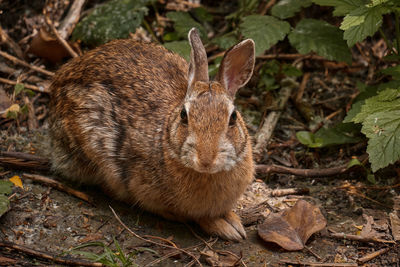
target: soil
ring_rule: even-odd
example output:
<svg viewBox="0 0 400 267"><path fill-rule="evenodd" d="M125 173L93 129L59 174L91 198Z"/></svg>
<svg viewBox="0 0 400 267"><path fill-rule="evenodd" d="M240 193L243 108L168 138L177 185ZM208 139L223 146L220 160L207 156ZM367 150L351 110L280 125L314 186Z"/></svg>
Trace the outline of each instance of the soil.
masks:
<svg viewBox="0 0 400 267"><path fill-rule="evenodd" d="M393 241L392 225L388 215L392 212L400 212L398 165L376 173L376 185L369 183L365 170L361 168L339 176L314 178L277 174L266 176L258 175L238 204L236 209L246 223L247 239L237 243L213 238L203 233L199 227L191 223L185 224L166 220L135 207L111 199L98 188L70 184L73 188L86 193L94 199L94 204L90 204L66 193L24 178L23 170L5 168L0 170L0 178L7 179L18 174L23 180L23 188L14 187L9 211L0 218L0 240L20 245L55 256L59 255L88 242L102 242L105 246L115 250L116 241L125 253L132 253L134 263L141 266L189 266L193 259L183 252L158 263L153 262L176 250L161 247L136 238L119 223L111 211L111 206L124 223L138 235L165 244L173 244L199 257L202 264L210 266L210 245L219 258L213 261L217 265L236 263L243 266L282 266L309 265L313 263L324 263L328 266L400 266L400 242L361 242L332 238L331 232L359 235L369 215L375 220L372 226L377 239ZM297 131L308 130L321 123L325 126L333 125L344 118L346 109L357 91L355 83L359 80L364 81L369 74L366 68L351 71L331 69L318 62L305 60L302 72L311 72L302 100L311 106L313 123L309 122L292 100L286 105L264 157L260 163L267 164L273 163L289 167L319 169L334 167L344 164L353 156L365 154L365 143L352 144L321 149L309 149L297 142L295 136ZM297 199L303 199L319 207L327 222L327 227L310 238L303 250L289 252L272 243L265 242L258 236L257 226L273 212L278 212L293 206ZM0 151L18 151L45 156L50 148L45 145L47 124L45 115L39 122L39 129L28 131L26 123L0 119ZM263 115L265 103L270 103L267 112L274 109L274 102L279 92L259 93L243 87L237 101L247 120L250 132L255 133ZM17 39L27 35L31 30L23 23L32 24L38 19L44 1L36 1L29 9L24 1L16 1L14 6L7 2L5 8L14 9L14 14L2 18L3 27L10 29L9 34ZM0 265L21 266L64 266L14 249L0 246ZM309 194L272 197L271 190L284 188L309 188ZM389 248L386 252L364 264L359 262L360 258L383 248ZM28 9L33 14L30 21L23 21L15 16ZM42 93L35 104L45 108L49 98ZM88 247L79 250L103 253L102 247ZM249 215L261 203L266 204L255 217ZM11 94L13 87L0 83L0 88ZM83 255L72 255L73 258L85 259ZM28 169L26 173L35 173L35 169ZM249 88L256 82L251 80ZM44 174L59 180L51 174ZM58 67L47 65L54 70ZM329 117L336 112L336 116Z"/></svg>

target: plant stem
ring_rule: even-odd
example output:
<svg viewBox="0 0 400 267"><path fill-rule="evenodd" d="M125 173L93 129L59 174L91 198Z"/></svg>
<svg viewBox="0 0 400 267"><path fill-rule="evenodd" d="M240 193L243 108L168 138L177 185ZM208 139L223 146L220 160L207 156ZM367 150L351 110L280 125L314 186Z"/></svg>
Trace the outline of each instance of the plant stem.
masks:
<svg viewBox="0 0 400 267"><path fill-rule="evenodd" d="M396 18L395 25L396 35L397 43L396 41L397 45L397 54L400 54L400 31L399 26L400 28L399 21L399 11L396 10L395 13L395 20Z"/></svg>
<svg viewBox="0 0 400 267"><path fill-rule="evenodd" d="M390 52L391 52L393 48L392 45L387 38L382 29L383 28L379 28L379 31L386 44L390 54Z"/></svg>
<svg viewBox="0 0 400 267"><path fill-rule="evenodd" d="M151 34L155 42L156 41L157 43L161 43L160 42L153 31L148 23L145 19L143 19L143 23L148 32Z"/></svg>

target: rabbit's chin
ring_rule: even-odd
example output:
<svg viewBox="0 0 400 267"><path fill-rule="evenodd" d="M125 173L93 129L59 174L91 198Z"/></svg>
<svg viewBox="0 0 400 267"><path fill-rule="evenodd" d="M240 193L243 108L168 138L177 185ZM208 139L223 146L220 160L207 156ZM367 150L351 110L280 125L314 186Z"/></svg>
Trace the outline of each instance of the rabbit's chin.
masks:
<svg viewBox="0 0 400 267"><path fill-rule="evenodd" d="M209 174L213 174L221 172L227 172L233 169L233 168L236 164L236 162L225 161L225 162L222 163L222 162L211 165L213 166L205 167L195 163L191 163L189 167L195 171L200 173Z"/></svg>

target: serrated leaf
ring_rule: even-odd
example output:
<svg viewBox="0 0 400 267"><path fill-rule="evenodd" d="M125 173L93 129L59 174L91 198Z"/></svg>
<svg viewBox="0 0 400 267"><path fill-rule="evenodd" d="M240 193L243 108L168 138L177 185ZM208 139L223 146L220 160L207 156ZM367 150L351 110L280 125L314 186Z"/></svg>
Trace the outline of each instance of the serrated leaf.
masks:
<svg viewBox="0 0 400 267"><path fill-rule="evenodd" d="M299 141L301 143L309 147L313 148L317 148L322 146L322 140L315 138L315 136L312 132L304 131L300 131L296 133L296 137Z"/></svg>
<svg viewBox="0 0 400 267"><path fill-rule="evenodd" d="M14 92L15 96L17 96L23 91L25 87L24 88L24 84L16 83L18 84L15 84L14 88Z"/></svg>
<svg viewBox="0 0 400 267"><path fill-rule="evenodd" d="M362 106L365 104L366 99L376 95L378 90L378 86L366 86L366 85L359 82L357 82L357 88L359 89L360 93L354 100L354 102L351 108L348 112L343 122L344 123L354 122L353 118L357 116L361 111Z"/></svg>
<svg viewBox="0 0 400 267"><path fill-rule="evenodd" d="M24 189L22 182L19 176L14 176L12 177L8 180L14 184L14 185L23 189Z"/></svg>
<svg viewBox="0 0 400 267"><path fill-rule="evenodd" d="M395 79L400 80L400 65L398 65L394 67L389 67L385 69L381 70L381 72L387 75L389 75L393 77Z"/></svg>
<svg viewBox="0 0 400 267"><path fill-rule="evenodd" d="M364 123L367 117L376 113L395 110L399 109L400 105L400 91L393 89L387 89L382 91L376 96L371 97L365 100L365 104L361 107L361 111L352 119L353 122L360 123Z"/></svg>
<svg viewBox="0 0 400 267"><path fill-rule="evenodd" d="M172 11L174 12L169 12L166 14L167 18L171 19L174 23L174 28L178 35L182 38L188 39L187 38L188 32L194 27L198 29L201 37L203 40L208 38L207 37L207 33L204 27L199 23L192 18L188 13L179 11Z"/></svg>
<svg viewBox="0 0 400 267"><path fill-rule="evenodd" d="M355 143L362 141L361 137L357 137L357 133L359 133L360 128L355 125L356 124L350 123L341 123L330 128L322 128L317 131L314 135L316 140L320 140L321 143L321 147L326 147L335 145L339 145Z"/></svg>
<svg viewBox="0 0 400 267"><path fill-rule="evenodd" d="M212 41L212 43L216 44L220 48L225 50L228 49L234 45L238 43L238 40L235 33L234 32L230 32L228 33L223 35L215 38Z"/></svg>
<svg viewBox="0 0 400 267"><path fill-rule="evenodd" d="M242 18L243 22L239 25L241 32L245 38L249 38L254 40L255 44L256 56L261 54L279 41L284 39L287 34L290 30L290 25L287 21L282 21L271 16L253 15Z"/></svg>
<svg viewBox="0 0 400 267"><path fill-rule="evenodd" d="M397 106L397 110L378 112L368 116L363 123L362 132L369 138L367 150L371 164L372 171L374 172L395 162L400 159L400 106Z"/></svg>
<svg viewBox="0 0 400 267"><path fill-rule="evenodd" d="M335 16L342 16L346 15L355 9L359 7L368 3L368 0L312 0L312 2L322 6L331 6L335 8L333 14Z"/></svg>
<svg viewBox="0 0 400 267"><path fill-rule="evenodd" d="M0 180L0 195L2 194L7 195L11 193L12 191L13 183L9 181L4 180Z"/></svg>
<svg viewBox="0 0 400 267"><path fill-rule="evenodd" d="M347 14L343 20L340 29L344 30L344 38L347 42L348 46L351 47L357 42L363 41L366 37L374 35L382 25L382 16L391 11L387 7L379 5L373 7L361 6Z"/></svg>
<svg viewBox="0 0 400 267"><path fill-rule="evenodd" d="M289 18L293 16L298 12L302 9L301 8L310 6L313 2L310 0L281 0L273 6L271 10L271 14L281 19L284 19Z"/></svg>
<svg viewBox="0 0 400 267"><path fill-rule="evenodd" d="M194 17L198 20L204 22L211 22L213 20L213 16L203 7L199 7L191 10L191 12L193 12Z"/></svg>
<svg viewBox="0 0 400 267"><path fill-rule="evenodd" d="M183 57L186 61L189 61L190 59L190 50L191 52L190 44L185 40L181 41L176 41L165 43L164 42L164 47L178 54Z"/></svg>
<svg viewBox="0 0 400 267"><path fill-rule="evenodd" d="M93 46L105 43L114 39L127 38L129 34L135 32L136 28L140 26L145 15L147 15L148 9L146 5L150 0L112 0L94 9L93 12L79 22L75 28L72 35L73 40L81 40L85 43Z"/></svg>
<svg viewBox="0 0 400 267"><path fill-rule="evenodd" d="M343 39L343 33L336 27L331 25L324 21L312 19L303 19L297 24L295 29L288 35L290 43L301 53L306 54L313 51L319 55L330 60L343 61L351 64L352 57L349 49Z"/></svg>
<svg viewBox="0 0 400 267"><path fill-rule="evenodd" d="M6 196L2 195L0 195L0 217L5 213L8 211L9 207L9 203L10 203L8 198Z"/></svg>

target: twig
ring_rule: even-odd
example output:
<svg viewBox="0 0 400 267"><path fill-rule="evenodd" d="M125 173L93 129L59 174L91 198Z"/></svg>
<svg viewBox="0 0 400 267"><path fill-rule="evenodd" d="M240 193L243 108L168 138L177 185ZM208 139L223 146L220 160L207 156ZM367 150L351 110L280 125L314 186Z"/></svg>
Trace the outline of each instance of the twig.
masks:
<svg viewBox="0 0 400 267"><path fill-rule="evenodd" d="M33 70L44 74L50 76L54 76L54 73L46 70L42 68L32 65L13 56L12 56L5 52L1 51L0 52L0 56L6 58L14 63L14 64L18 64L29 68Z"/></svg>
<svg viewBox="0 0 400 267"><path fill-rule="evenodd" d="M291 168L273 164L269 165L256 165L256 171L257 173L266 174L276 173L283 174L290 174L305 177L323 177L334 176L336 175L345 173L349 171L347 165L348 164L337 167L322 169L303 169Z"/></svg>
<svg viewBox="0 0 400 267"><path fill-rule="evenodd" d="M43 176L34 174L30 174L24 173L23 176L24 177L32 180L46 185L54 188L60 191L62 191L74 196L91 204L94 205L94 203L90 197L86 194L82 192L76 190L53 179Z"/></svg>
<svg viewBox="0 0 400 267"><path fill-rule="evenodd" d="M28 108L28 128L29 130L33 130L38 128L38 121L35 115L35 110L34 106L27 96L25 94L24 98L24 102L25 104Z"/></svg>
<svg viewBox="0 0 400 267"><path fill-rule="evenodd" d="M75 0L72 4L68 12L68 13L60 24L58 31L62 39L67 40L71 33L72 33L73 29L78 22L79 20L81 11L83 6L85 2L85 0Z"/></svg>
<svg viewBox="0 0 400 267"><path fill-rule="evenodd" d="M44 87L39 87L37 86L24 83L18 83L18 82L3 78L0 77L0 82L7 84L13 85L20 84L24 85L24 87L32 90L45 93L49 93L50 92L48 88Z"/></svg>
<svg viewBox="0 0 400 267"><path fill-rule="evenodd" d="M5 32L1 26L0 27L0 39L1 41L6 43L15 53L19 58L24 58L24 54L23 54L22 50L18 44L12 40L6 32L6 30Z"/></svg>
<svg viewBox="0 0 400 267"><path fill-rule="evenodd" d="M311 191L307 188L286 188L282 189L276 189L271 192L271 196L279 197L281 196L292 195L296 195L309 194L309 191Z"/></svg>
<svg viewBox="0 0 400 267"><path fill-rule="evenodd" d="M294 261L282 259L280 261L283 263L287 264L296 265L306 266L319 267L356 267L359 265L356 263L338 263L332 262L326 263L312 262L298 261Z"/></svg>
<svg viewBox="0 0 400 267"><path fill-rule="evenodd" d="M80 260L64 257L56 256L46 252L34 250L30 248L21 245L15 244L10 242L0 241L0 247L5 247L19 251L23 253L31 255L40 258L52 261L53 262L60 264L78 266L100 267L105 265L101 263L94 262L94 263L82 260Z"/></svg>
<svg viewBox="0 0 400 267"><path fill-rule="evenodd" d="M3 166L12 168L25 169L45 171L49 171L50 169L49 162L47 159L43 158L33 155L25 153L17 152L6 152L0 151L0 165Z"/></svg>
<svg viewBox="0 0 400 267"><path fill-rule="evenodd" d="M330 233L330 237L332 237L338 239L345 239L354 241L367 242L388 243L391 244L396 244L396 242L391 240L386 240L373 237L366 237L359 235L347 234L343 233L339 233L333 232L334 233ZM331 230L330 230L331 232L333 231Z"/></svg>
<svg viewBox="0 0 400 267"><path fill-rule="evenodd" d="M168 245L157 242L144 238L132 231L129 227L125 225L119 217L111 206L109 206L109 207L117 220L124 228L134 236L139 239L146 242L163 247L173 249L175 249L189 256L194 259L199 266L203 266L197 258L191 253L181 248Z"/></svg>
<svg viewBox="0 0 400 267"><path fill-rule="evenodd" d="M65 40L61 37L50 18L48 14L45 15L45 20L47 24L51 29L53 33L61 44L68 52L73 58L78 57L78 55Z"/></svg>
<svg viewBox="0 0 400 267"><path fill-rule="evenodd" d="M295 102L297 103L301 102L304 92L305 88L310 76L310 72L306 72L303 76L302 82L300 84L298 91L296 95Z"/></svg>
<svg viewBox="0 0 400 267"><path fill-rule="evenodd" d="M271 0L267 2L260 13L261 15L265 15L270 8L275 4L276 0Z"/></svg>
<svg viewBox="0 0 400 267"><path fill-rule="evenodd" d="M372 253L368 254L367 255L363 257L358 259L357 261L361 263L364 263L373 259L387 252L388 250L389 252L389 248L384 248L382 249L381 249Z"/></svg>
<svg viewBox="0 0 400 267"><path fill-rule="evenodd" d="M281 84L280 97L278 105L277 111L271 111L268 115L264 120L262 126L255 135L255 145L253 150L254 158L256 162L260 161L269 142L283 109L290 96L293 89L298 87L298 83L291 78L287 78L283 80L282 79Z"/></svg>

